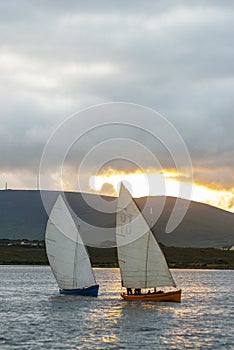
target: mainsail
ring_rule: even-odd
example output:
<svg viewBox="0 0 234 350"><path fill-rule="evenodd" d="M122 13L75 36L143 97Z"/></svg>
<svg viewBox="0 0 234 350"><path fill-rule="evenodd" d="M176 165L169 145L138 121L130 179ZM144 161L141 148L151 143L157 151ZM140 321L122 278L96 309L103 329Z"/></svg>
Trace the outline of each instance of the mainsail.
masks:
<svg viewBox="0 0 234 350"><path fill-rule="evenodd" d="M122 183L121 186L117 205L116 224L116 234L118 257L122 281L122 285L127 288L150 288L166 286L176 286L172 276L170 272L165 258L154 236L142 214L138 208L131 195Z"/></svg>
<svg viewBox="0 0 234 350"><path fill-rule="evenodd" d="M68 289L85 288L96 284L89 257L78 230L72 217L61 195L59 195L52 210L48 220L45 239L46 241L46 249L49 262L53 273L57 281L58 285L61 289Z"/></svg>

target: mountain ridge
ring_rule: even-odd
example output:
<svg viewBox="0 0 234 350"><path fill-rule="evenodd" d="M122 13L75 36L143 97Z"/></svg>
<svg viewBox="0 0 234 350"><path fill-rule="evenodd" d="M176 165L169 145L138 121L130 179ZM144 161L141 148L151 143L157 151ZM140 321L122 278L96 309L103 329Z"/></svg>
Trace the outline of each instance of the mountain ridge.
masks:
<svg viewBox="0 0 234 350"><path fill-rule="evenodd" d="M142 211L149 225L152 221L149 208L152 208L155 221L151 227L158 241L167 246L209 248L207 247L218 248L234 244L234 214L225 210L205 204L191 201L187 212L183 220L173 232L169 234L165 234L165 229L173 207L177 198L173 197L144 197L134 199ZM0 190L0 238L40 240L44 239L45 232L48 216L42 202L41 196L41 192L47 203L49 213L59 193L58 191L19 190ZM115 213L116 197L112 197L87 193L69 192L65 192L65 196L75 215L79 215L82 236L86 244L92 246L100 246L101 242L111 241L115 241ZM182 206L188 202L184 199L179 200ZM162 214L159 213L163 207Z"/></svg>

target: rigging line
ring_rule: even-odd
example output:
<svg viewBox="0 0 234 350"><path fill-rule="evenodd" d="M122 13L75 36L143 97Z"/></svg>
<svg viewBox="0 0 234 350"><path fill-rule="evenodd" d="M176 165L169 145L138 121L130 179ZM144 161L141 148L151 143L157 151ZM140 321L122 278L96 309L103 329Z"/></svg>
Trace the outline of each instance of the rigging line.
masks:
<svg viewBox="0 0 234 350"><path fill-rule="evenodd" d="M146 257L145 272L145 290L147 287L147 278L148 262L149 248L149 244L151 232L152 220L152 207L150 207L150 225L149 229L147 242Z"/></svg>
<svg viewBox="0 0 234 350"><path fill-rule="evenodd" d="M147 277L148 261L149 246L150 234L150 230L148 233L147 246L146 253L146 257L145 272L145 290L147 287Z"/></svg>
<svg viewBox="0 0 234 350"><path fill-rule="evenodd" d="M76 285L74 285L74 284L76 280L76 275L77 261L78 245L79 232L77 228L76 233L77 233L76 236L75 252L74 257L73 273L73 286L76 287L78 286Z"/></svg>

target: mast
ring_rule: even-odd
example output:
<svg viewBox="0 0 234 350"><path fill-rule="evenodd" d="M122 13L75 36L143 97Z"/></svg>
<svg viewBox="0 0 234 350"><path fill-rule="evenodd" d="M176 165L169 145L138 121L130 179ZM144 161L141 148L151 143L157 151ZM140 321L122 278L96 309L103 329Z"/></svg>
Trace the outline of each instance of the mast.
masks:
<svg viewBox="0 0 234 350"><path fill-rule="evenodd" d="M148 235L147 241L146 256L145 272L145 290L147 287L147 280L148 264L148 259L149 247L150 233Z"/></svg>
<svg viewBox="0 0 234 350"><path fill-rule="evenodd" d="M77 233L75 245L75 252L74 261L73 276L73 283L74 287L77 287L76 283L74 282L76 282L76 278L77 264L77 260L78 244L78 231L77 229Z"/></svg>
<svg viewBox="0 0 234 350"><path fill-rule="evenodd" d="M149 246L150 236L150 232L149 232L147 240L146 258L145 276L145 290L147 287L147 276L148 266L148 262ZM152 208L150 205L150 228L152 228Z"/></svg>

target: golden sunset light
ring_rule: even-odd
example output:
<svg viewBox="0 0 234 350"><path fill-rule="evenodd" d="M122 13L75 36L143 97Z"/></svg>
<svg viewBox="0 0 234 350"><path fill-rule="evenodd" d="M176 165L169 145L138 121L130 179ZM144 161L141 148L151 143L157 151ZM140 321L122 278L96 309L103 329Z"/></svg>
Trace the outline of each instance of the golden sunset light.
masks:
<svg viewBox="0 0 234 350"><path fill-rule="evenodd" d="M142 173L131 173L133 174L125 173L117 173L112 175L110 174L105 175L92 176L89 183L91 188L92 189L96 191L101 191L104 184L109 184L113 186L114 193L112 193L116 195L118 194L119 186L120 182L124 182L133 196L136 197L148 196L150 194L149 191L149 183L146 174Z"/></svg>
<svg viewBox="0 0 234 350"><path fill-rule="evenodd" d="M175 197L180 197L186 199L204 203L221 208L222 209L234 212L234 204L232 204L233 193L224 189L220 190L209 188L204 185L184 181L180 181L180 176L176 173L172 171L160 171L150 169L144 172L138 171L131 173L118 171L109 169L107 172L99 175L91 176L89 182L90 189L100 193L117 196L119 190L119 186L121 182L125 183L133 197L156 196L163 196L163 195ZM105 184L111 185L106 192L104 186ZM113 192L109 192L112 185ZM191 196L187 195L191 192Z"/></svg>
<svg viewBox="0 0 234 350"><path fill-rule="evenodd" d="M0 80L1 84L0 103L0 213L1 341L0 350L29 349L162 349L233 349L234 232L234 110L233 97L234 85L233 62L234 1L154 1L59 1L0 1Z"/></svg>

